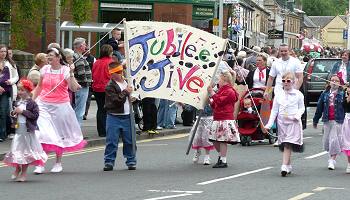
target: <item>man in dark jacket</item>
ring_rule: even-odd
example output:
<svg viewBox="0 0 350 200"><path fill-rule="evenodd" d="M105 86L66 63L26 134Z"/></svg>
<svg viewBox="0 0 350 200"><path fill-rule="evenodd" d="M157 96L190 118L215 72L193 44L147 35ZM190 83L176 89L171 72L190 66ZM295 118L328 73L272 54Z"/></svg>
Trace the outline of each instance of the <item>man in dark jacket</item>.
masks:
<svg viewBox="0 0 350 200"><path fill-rule="evenodd" d="M112 38L110 38L107 40L107 44L111 45L113 48L113 53L118 59L120 62L123 58L119 48L125 47L123 41L120 41L121 37L121 30L118 28L114 28L112 31Z"/></svg>

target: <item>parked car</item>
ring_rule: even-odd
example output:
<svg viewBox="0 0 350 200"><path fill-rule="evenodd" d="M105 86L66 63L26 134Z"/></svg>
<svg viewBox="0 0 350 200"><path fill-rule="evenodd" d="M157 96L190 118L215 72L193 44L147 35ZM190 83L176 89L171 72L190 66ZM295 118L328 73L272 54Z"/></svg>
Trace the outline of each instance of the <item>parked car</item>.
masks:
<svg viewBox="0 0 350 200"><path fill-rule="evenodd" d="M316 104L320 95L325 88L326 82L329 76L331 70L335 64L336 63L341 61L341 59L339 58L317 58L310 60L306 65L304 71L304 77L303 88L306 104L307 106L314 105Z"/></svg>

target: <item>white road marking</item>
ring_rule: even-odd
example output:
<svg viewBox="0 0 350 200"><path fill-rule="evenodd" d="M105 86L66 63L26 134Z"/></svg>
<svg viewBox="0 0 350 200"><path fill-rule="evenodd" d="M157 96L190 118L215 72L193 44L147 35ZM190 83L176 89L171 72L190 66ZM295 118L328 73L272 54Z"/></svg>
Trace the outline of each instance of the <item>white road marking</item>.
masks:
<svg viewBox="0 0 350 200"><path fill-rule="evenodd" d="M311 190L314 192L318 192L326 190L345 190L345 188L341 188L329 187L316 187L318 188Z"/></svg>
<svg viewBox="0 0 350 200"><path fill-rule="evenodd" d="M147 190L150 192L161 192L165 193L163 192L179 193L186 193L195 194L199 194L203 192L204 191L186 191L172 190Z"/></svg>
<svg viewBox="0 0 350 200"><path fill-rule="evenodd" d="M205 185L218 182L222 181L236 178L247 175L251 174L256 173L267 170L274 168L272 167L267 167L265 168L264 168L256 170L246 172L230 176L222 178L214 179L212 180L199 183L196 184L198 185Z"/></svg>
<svg viewBox="0 0 350 200"><path fill-rule="evenodd" d="M316 193L303 193L301 194L296 196L289 199L287 200L300 200L310 196Z"/></svg>
<svg viewBox="0 0 350 200"><path fill-rule="evenodd" d="M172 195L160 197L153 198L143 199L146 200L156 200L167 199L181 197L187 196L191 196L193 194L187 193L183 193L185 194Z"/></svg>
<svg viewBox="0 0 350 200"><path fill-rule="evenodd" d="M310 139L313 137L304 137L303 140Z"/></svg>
<svg viewBox="0 0 350 200"><path fill-rule="evenodd" d="M311 159L322 156L326 154L327 154L329 153L325 151L311 156L305 157L305 159Z"/></svg>

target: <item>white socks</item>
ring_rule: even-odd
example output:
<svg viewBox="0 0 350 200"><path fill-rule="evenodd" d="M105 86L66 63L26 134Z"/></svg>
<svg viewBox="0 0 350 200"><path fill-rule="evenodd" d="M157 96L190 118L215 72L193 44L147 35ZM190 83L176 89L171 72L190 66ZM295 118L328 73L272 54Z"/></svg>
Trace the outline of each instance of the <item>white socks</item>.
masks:
<svg viewBox="0 0 350 200"><path fill-rule="evenodd" d="M227 162L226 157L221 157L221 161L224 163L226 163Z"/></svg>

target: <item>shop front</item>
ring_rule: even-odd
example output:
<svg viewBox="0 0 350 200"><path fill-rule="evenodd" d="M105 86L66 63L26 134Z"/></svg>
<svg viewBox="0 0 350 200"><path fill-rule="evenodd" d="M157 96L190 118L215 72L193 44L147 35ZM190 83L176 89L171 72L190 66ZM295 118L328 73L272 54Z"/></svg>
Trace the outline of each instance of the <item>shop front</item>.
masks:
<svg viewBox="0 0 350 200"><path fill-rule="evenodd" d="M192 10L193 8L192 15L192 26L205 31L213 33L212 21L214 17L214 9L213 5L212 7L205 6L193 5Z"/></svg>

